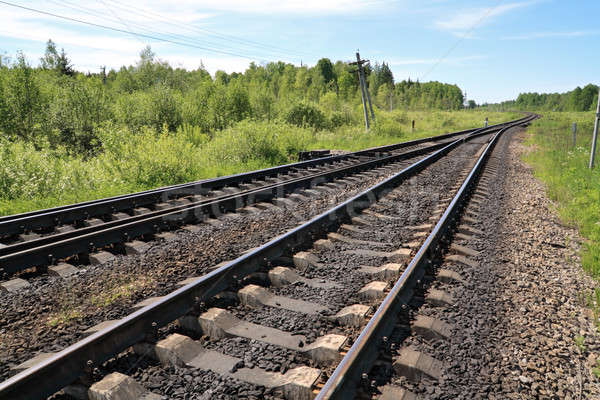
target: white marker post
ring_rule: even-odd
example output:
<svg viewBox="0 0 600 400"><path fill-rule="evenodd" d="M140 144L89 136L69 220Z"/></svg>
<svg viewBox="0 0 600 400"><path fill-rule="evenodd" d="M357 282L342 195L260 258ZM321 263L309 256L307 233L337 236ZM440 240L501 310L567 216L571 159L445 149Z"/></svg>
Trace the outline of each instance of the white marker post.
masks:
<svg viewBox="0 0 600 400"><path fill-rule="evenodd" d="M487 129L488 125L488 117L486 117L485 120L484 127L486 127Z"/></svg>
<svg viewBox="0 0 600 400"><path fill-rule="evenodd" d="M573 145L574 149L576 146L576 138L577 124L578 123L574 122L572 124L573 143Z"/></svg>
<svg viewBox="0 0 600 400"><path fill-rule="evenodd" d="M591 152L590 159L589 168L592 169L594 168L594 163L596 148L597 138L599 125L600 113L600 89L599 87L599 92L597 108L596 113L595 123L592 142Z"/></svg>

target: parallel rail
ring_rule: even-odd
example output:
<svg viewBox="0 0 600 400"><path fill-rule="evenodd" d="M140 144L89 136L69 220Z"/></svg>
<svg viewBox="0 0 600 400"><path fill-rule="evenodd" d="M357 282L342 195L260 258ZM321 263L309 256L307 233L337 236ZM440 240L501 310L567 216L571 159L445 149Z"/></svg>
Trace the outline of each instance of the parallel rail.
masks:
<svg viewBox="0 0 600 400"><path fill-rule="evenodd" d="M13 274L34 267L44 267L52 264L56 261L78 254L91 252L113 244L128 241L149 234L153 234L163 230L168 230L185 223L194 223L212 217L218 217L224 213L234 211L242 207L263 201L269 201L299 189L309 188L316 183L324 183L344 176L435 151L446 144L442 143L406 152L383 157L351 165L312 174L278 183L270 184L254 189L247 190L234 194L203 200L195 203L178 206L145 214L105 223L100 225L87 227L68 232L42 237L38 239L17 243L0 249L0 273Z"/></svg>
<svg viewBox="0 0 600 400"><path fill-rule="evenodd" d="M480 175L500 136L512 126L508 126L497 133L490 142L463 183L436 225L407 267L383 301L343 359L318 394L316 400L343 399L353 398L360 386L362 374L369 371L379 355L383 338L389 336L398 322L398 317L413 296L414 289L425 274L426 269L432 264L438 254L442 239L451 233L462 211L478 181ZM535 116L529 116L526 122L535 118Z"/></svg>
<svg viewBox="0 0 600 400"><path fill-rule="evenodd" d="M82 220L140 207L144 207L163 200L198 194L202 194L231 185L236 186L240 184L276 176L297 170L348 160L358 157L376 157L383 153L397 150L429 142L441 141L462 135L474 133L483 130L479 128L466 130L384 146L367 149L347 154L322 158L279 166L245 173L164 187L141 192L85 202L53 208L8 216L0 217L0 237L8 237L26 232L50 228L57 225L74 223ZM494 129L505 124L490 125L487 129Z"/></svg>
<svg viewBox="0 0 600 400"><path fill-rule="evenodd" d="M390 192L397 185L443 157L463 142L489 133L481 132L470 135L467 139L456 140L404 169L393 176L350 199L325 212L296 228L243 255L153 303L122 319L114 325L96 333L72 345L48 359L0 383L0 399L43 399L76 380L90 366L99 365L138 342L144 340L149 332L153 332L193 310L195 303L206 301L229 287L242 277L257 271L266 261L276 259L291 250L300 248L312 240L337 227ZM371 354L367 350L374 345L366 342L375 338L386 324L372 321L366 327L370 330L378 326L375 333L363 333L322 391L320 397L330 393L335 397L340 393L338 383L342 381L348 387L360 365L348 359ZM435 244L447 226L440 222L435 228L436 236L427 240L428 246L420 249L416 259L411 264L409 271L420 270L415 266L428 260ZM469 186L466 182L461 188L458 196L451 204L452 210L465 195ZM378 322L387 317L389 305L376 313ZM405 272L400 280L413 282L418 274ZM504 125L508 128L529 121L527 117ZM398 304L402 297L387 297L387 304ZM450 221L455 212L447 211L441 221ZM404 286L397 284L391 293L396 293ZM482 167L481 159L477 163L476 172Z"/></svg>

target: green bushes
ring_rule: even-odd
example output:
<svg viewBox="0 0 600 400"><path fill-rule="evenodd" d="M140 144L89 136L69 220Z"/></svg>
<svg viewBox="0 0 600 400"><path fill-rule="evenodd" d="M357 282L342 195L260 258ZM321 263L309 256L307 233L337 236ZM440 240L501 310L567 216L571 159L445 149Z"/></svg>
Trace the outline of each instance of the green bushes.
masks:
<svg viewBox="0 0 600 400"><path fill-rule="evenodd" d="M74 154L89 154L98 148L99 144L97 129L99 125L111 117L111 101L100 80L65 79L61 78L61 86L49 107L48 130L52 136L50 142L67 148Z"/></svg>
<svg viewBox="0 0 600 400"><path fill-rule="evenodd" d="M1 83L2 93L0 97L3 98L0 110L0 129L10 136L32 141L35 140L41 131L41 126L44 120L44 98L37 78L34 70L27 63L23 54L19 54L15 65L9 69L3 69Z"/></svg>
<svg viewBox="0 0 600 400"><path fill-rule="evenodd" d="M301 103L294 104L287 112L284 118L285 121L289 124L295 125L299 127L304 127L308 126L317 129L324 129L327 127L326 118L322 111L315 105L307 102L299 102Z"/></svg>
<svg viewBox="0 0 600 400"><path fill-rule="evenodd" d="M546 184L549 196L556 202L561 218L570 225L575 226L586 240L581 254L583 268L594 277L600 278L600 167L590 171L588 166L594 117L594 112L577 112L563 113L546 113L542 119L536 120L530 129L529 142L534 150L524 158L534 167L536 176ZM578 122L577 145L573 147L571 128L572 122Z"/></svg>

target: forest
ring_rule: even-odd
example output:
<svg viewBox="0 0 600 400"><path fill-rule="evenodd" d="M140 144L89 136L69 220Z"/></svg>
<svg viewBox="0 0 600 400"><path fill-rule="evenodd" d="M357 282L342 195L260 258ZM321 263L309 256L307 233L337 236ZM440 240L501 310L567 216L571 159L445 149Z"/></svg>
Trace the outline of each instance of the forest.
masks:
<svg viewBox="0 0 600 400"><path fill-rule="evenodd" d="M322 58L313 66L297 66L280 62L258 65L252 62L242 74L217 71L212 75L201 65L195 70L174 68L154 54L148 46L142 50L136 63L116 70L81 73L74 69L65 51L49 40L44 55L37 63L18 54L11 60L0 58L0 214L8 214L141 190L149 188L250 170L295 161L298 151L319 148L352 150L406 140L410 137L426 136L479 125L484 118L475 111L454 112L463 108L463 95L459 86L434 82L395 81L387 63L375 63L366 70L368 87L375 109L376 121L369 133L365 132L361 97L356 69L345 62ZM409 128L413 119L417 120L416 129ZM501 119L509 119L513 115L502 115Z"/></svg>
<svg viewBox="0 0 600 400"><path fill-rule="evenodd" d="M569 111L574 112L591 111L595 111L598 99L598 85L589 84L584 87L576 87L574 90L563 93L520 93L516 100L507 101L497 104L489 105L489 108L494 109L531 111Z"/></svg>
<svg viewBox="0 0 600 400"><path fill-rule="evenodd" d="M5 137L36 143L45 141L54 147L60 145L78 154L95 152L101 145L100 131L109 124L116 124L136 133L145 127L172 132L183 129L191 129L201 137L223 129L245 119L264 120L281 120L295 125L323 129L352 123L359 116L354 107L360 99L357 75L347 63L339 61L334 64L327 58L320 59L314 67L299 67L281 62L262 65L251 64L244 73L217 72L213 78L202 66L192 71L172 67L157 57L148 46L143 50L136 65L102 73L84 74L73 71L65 51L60 52L50 40L39 67L33 69L21 53L16 60L0 68L0 129ZM396 83L388 66L384 62L366 70L371 97L378 107L386 109L397 108L453 110L462 108L463 96L458 86L432 82L424 83L405 81Z"/></svg>

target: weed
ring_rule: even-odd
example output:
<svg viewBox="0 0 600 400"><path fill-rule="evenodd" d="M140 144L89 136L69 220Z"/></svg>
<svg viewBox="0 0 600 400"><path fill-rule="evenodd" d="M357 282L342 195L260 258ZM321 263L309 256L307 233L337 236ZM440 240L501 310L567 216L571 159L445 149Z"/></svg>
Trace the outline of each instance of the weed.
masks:
<svg viewBox="0 0 600 400"><path fill-rule="evenodd" d="M596 362L596 365L593 369L592 367L592 372L595 376L596 378L600 379L600 360L599 358Z"/></svg>
<svg viewBox="0 0 600 400"><path fill-rule="evenodd" d="M588 165L594 117L593 112L552 112L535 121L528 131L530 135L527 142L533 150L524 156L525 161L532 165L536 176L545 183L549 196L556 203L559 214L564 223L577 228L581 236L587 239L580 250L582 266L587 273L596 278L600 278L600 206L600 167L590 171ZM573 148L571 126L574 121L578 124L577 146Z"/></svg>
<svg viewBox="0 0 600 400"><path fill-rule="evenodd" d="M579 335L575 337L575 343L579 349L582 353L585 352L586 348L585 343L585 337L581 335Z"/></svg>
<svg viewBox="0 0 600 400"><path fill-rule="evenodd" d="M48 319L47 325L51 327L55 327L58 325L65 324L72 320L81 318L83 315L80 310L76 309L64 309L59 312Z"/></svg>

